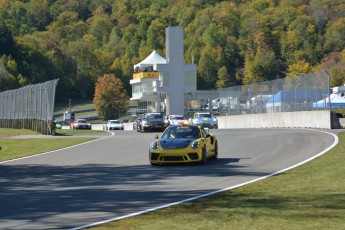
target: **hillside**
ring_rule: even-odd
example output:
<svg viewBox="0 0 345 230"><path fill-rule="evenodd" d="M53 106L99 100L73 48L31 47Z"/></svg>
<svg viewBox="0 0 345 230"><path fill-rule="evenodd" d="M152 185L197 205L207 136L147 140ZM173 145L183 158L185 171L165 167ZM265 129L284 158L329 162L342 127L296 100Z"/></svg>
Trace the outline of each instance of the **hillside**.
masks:
<svg viewBox="0 0 345 230"><path fill-rule="evenodd" d="M38 83L58 78L57 100L63 101L69 98L77 98L92 99L96 79L106 73L113 73L123 81L129 94L132 90L129 84L133 71L133 65L142 60L154 50L165 57L165 27L178 25L184 27L185 35L185 63L197 63L198 89L212 89L269 80L313 72L326 68L331 75L331 87L344 84L345 54L345 1L330 1L308 0L299 1L277 0L265 0L201 1L197 0L189 1L180 0L172 1L150 0L138 1L116 0L68 0L64 1L30 0L22 1L0 0L0 72L1 78L0 91L16 88L24 85Z"/></svg>

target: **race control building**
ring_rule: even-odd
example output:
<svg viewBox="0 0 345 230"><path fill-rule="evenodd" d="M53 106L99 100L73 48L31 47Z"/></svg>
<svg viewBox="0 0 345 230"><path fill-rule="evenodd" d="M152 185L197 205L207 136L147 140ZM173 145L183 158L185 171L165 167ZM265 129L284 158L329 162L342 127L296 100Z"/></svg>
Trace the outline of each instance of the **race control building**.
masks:
<svg viewBox="0 0 345 230"><path fill-rule="evenodd" d="M166 28L166 59L159 55L155 50L145 59L134 66L134 72L133 77L130 81L132 88L132 95L131 100L137 102L137 113L156 112L163 112L166 114L185 114L191 106L193 100L198 99L214 97L219 93L216 91L203 91L202 93L197 91L196 68L196 64L184 64L184 37L183 28L179 26Z"/></svg>

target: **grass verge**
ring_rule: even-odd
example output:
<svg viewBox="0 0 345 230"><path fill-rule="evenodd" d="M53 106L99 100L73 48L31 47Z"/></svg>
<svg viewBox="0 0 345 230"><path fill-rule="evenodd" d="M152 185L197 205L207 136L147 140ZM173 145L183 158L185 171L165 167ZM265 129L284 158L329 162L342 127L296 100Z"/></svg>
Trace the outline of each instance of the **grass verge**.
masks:
<svg viewBox="0 0 345 230"><path fill-rule="evenodd" d="M38 134L40 133L31 130L21 129L2 128L0 128L0 137L7 137L23 135L33 135Z"/></svg>
<svg viewBox="0 0 345 230"><path fill-rule="evenodd" d="M27 135L34 135L39 133L30 130L20 129L8 129L0 128L0 162L4 161L18 158L37 154L54 150L86 142L91 140L98 139L93 137L68 137L64 138L62 137L56 138L53 137L49 138L41 138L19 139L9 139L8 137L14 136ZM74 130L59 130L63 134L74 134L77 132ZM81 134L81 130L76 130L79 131ZM86 132L90 134L91 132Z"/></svg>
<svg viewBox="0 0 345 230"><path fill-rule="evenodd" d="M90 130L74 129L56 129L56 135L83 135L98 134L105 133L105 131L101 130Z"/></svg>
<svg viewBox="0 0 345 230"><path fill-rule="evenodd" d="M238 229L308 229L312 230L325 229L345 229L345 185L344 181L345 133L339 133L339 144L324 155L306 164L279 175L239 188L216 195L139 216L125 219L91 228L97 230L120 229L133 230L143 229L158 230L163 229L167 230L174 229L195 229L204 230L215 229L219 230Z"/></svg>

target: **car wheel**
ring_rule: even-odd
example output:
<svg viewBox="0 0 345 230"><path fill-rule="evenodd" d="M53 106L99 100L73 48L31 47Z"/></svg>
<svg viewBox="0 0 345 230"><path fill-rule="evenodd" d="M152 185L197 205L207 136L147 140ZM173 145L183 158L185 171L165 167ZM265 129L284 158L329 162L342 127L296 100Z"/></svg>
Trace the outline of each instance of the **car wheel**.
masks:
<svg viewBox="0 0 345 230"><path fill-rule="evenodd" d="M215 145L214 154L213 159L216 159L214 160L218 159L218 144L216 140Z"/></svg>
<svg viewBox="0 0 345 230"><path fill-rule="evenodd" d="M207 161L206 151L206 147L205 146L202 150L202 155L201 164L205 164Z"/></svg>

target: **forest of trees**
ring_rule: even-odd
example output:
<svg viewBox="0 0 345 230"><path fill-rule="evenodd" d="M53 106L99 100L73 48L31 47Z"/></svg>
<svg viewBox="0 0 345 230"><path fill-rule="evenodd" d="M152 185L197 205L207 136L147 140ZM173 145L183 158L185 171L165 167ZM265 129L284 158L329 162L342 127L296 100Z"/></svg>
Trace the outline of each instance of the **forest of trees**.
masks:
<svg viewBox="0 0 345 230"><path fill-rule="evenodd" d="M0 0L0 92L30 84L35 84L60 77L57 93L57 99L78 97L92 99L97 79L105 74L113 74L123 82L127 91L131 93L129 82L133 73L133 65L144 59L154 50L165 57L165 28L169 26L183 26L185 35L185 63L197 63L198 89L213 89L299 75L326 69L331 75L331 86L341 85L345 83L345 0L232 0L228 1L212 0L144 0L138 1L124 0Z"/></svg>

